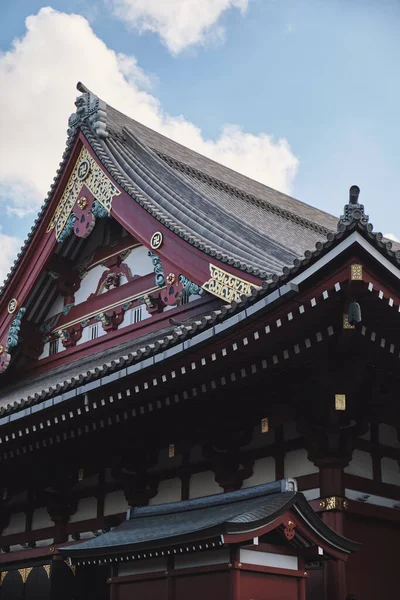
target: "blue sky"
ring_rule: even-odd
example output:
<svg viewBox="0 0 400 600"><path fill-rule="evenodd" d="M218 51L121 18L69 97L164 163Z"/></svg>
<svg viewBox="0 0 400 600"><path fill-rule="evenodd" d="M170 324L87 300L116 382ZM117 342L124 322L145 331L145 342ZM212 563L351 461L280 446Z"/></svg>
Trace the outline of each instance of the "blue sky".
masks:
<svg viewBox="0 0 400 600"><path fill-rule="evenodd" d="M29 47L25 19L49 5L62 13L83 15L92 30L88 40L93 48L101 39L108 49L136 59L143 81L138 83L136 72L134 86L157 101L157 119L164 119L162 127L168 127L168 116L182 116L191 125L201 129L201 139L193 142L195 149L206 148L209 140L218 140L225 124L235 124L243 134L249 134L248 165L260 161L257 167L243 167L248 174L290 192L293 196L334 214L341 213L351 184L361 186L361 198L376 229L400 237L400 203L397 198L400 185L399 117L400 1L381 0L212 0L222 7L210 28L214 35L181 42L185 32L175 28L174 22L153 25L159 19L158 8L166 0L148 0L145 16L129 13L132 4L146 6L142 0L55 0L48 4L35 0L2 0L0 7L0 87L24 98L17 107L9 98L0 108L3 152L7 152L7 169L0 170L1 234L23 238L34 218L40 196L50 183L55 171L45 145L48 138L56 166L62 153L44 116L36 109L27 117L25 107L41 95L57 103L57 88L64 97L62 72L67 71L69 79L80 79L80 66L85 60L85 35L77 33L75 46L64 40L62 53L53 64L41 57L38 38L48 34L48 43L58 44L51 36L51 14L39 28L33 20ZM17 144L9 123L25 129L31 138L36 137L35 164L28 176L19 174L29 157L22 136ZM76 92L71 90L71 101L53 116L65 139L66 123ZM105 87L102 95L110 93L111 103L124 110L128 101ZM168 0L179 18L182 5L193 0ZM223 160L222 141L210 150L212 157ZM286 140L291 156L274 146L281 138ZM95 65L97 88L101 86L101 65ZM145 17L155 31L140 32ZM268 144L257 141L262 134L273 136ZM131 99L133 117L143 115ZM111 81L117 74L105 71L104 78ZM43 149L43 174L34 179L42 167L39 160ZM18 52L12 43L17 37L22 42ZM237 145L245 139L232 133ZM95 48L90 55L93 63L97 62ZM212 4L202 0L204 12ZM175 137L181 141L187 139L178 132ZM233 156L230 164L244 157ZM261 160L265 151L265 171ZM91 76L86 64L86 79ZM70 74L69 62L75 62Z"/></svg>

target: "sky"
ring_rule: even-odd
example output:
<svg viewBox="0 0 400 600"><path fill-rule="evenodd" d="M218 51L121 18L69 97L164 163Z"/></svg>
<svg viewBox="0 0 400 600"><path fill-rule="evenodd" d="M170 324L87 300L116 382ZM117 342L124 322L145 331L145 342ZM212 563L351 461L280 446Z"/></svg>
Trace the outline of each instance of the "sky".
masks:
<svg viewBox="0 0 400 600"><path fill-rule="evenodd" d="M356 184L362 189L360 198L376 230L400 240L400 118L400 4L399 0L192 0L53 0L49 5L40 0L0 0L0 281L29 231L54 177L65 146L68 116L75 110L76 82L81 81L104 100L134 118L184 144L255 179L339 217L351 185Z"/></svg>

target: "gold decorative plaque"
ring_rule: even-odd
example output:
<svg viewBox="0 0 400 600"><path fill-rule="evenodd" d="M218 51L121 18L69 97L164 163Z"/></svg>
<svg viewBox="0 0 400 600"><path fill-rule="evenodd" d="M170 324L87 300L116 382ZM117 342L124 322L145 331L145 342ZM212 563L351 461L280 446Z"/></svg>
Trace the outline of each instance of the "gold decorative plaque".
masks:
<svg viewBox="0 0 400 600"><path fill-rule="evenodd" d="M161 232L157 231L152 236L150 242L151 248L156 250L157 249L161 247L163 243L163 235Z"/></svg>
<svg viewBox="0 0 400 600"><path fill-rule="evenodd" d="M200 286L205 290L228 302L236 301L240 301L243 295L248 296L250 295L253 289L259 289L259 287L244 280L210 263L209 266L211 278Z"/></svg>
<svg viewBox="0 0 400 600"><path fill-rule="evenodd" d="M320 500L320 508L327 511L334 510L338 510L340 511L347 510L348 506L348 501L346 498L335 496L331 496L333 497L328 497Z"/></svg>
<svg viewBox="0 0 400 600"><path fill-rule="evenodd" d="M26 567L28 568L23 568L18 570L22 578L23 583L25 584L28 578L31 571L32 571L32 567Z"/></svg>
<svg viewBox="0 0 400 600"><path fill-rule="evenodd" d="M49 564L45 565L43 567L48 577L49 579L50 577L50 573L51 565Z"/></svg>
<svg viewBox="0 0 400 600"><path fill-rule="evenodd" d="M346 395L344 394L335 394L335 410L340 411L345 411L346 409Z"/></svg>
<svg viewBox="0 0 400 600"><path fill-rule="evenodd" d="M2 571L0 574L0 586L3 583L4 579L6 576L8 572L9 571Z"/></svg>
<svg viewBox="0 0 400 600"><path fill-rule="evenodd" d="M269 421L267 417L261 419L261 433L265 433L269 432Z"/></svg>
<svg viewBox="0 0 400 600"><path fill-rule="evenodd" d="M112 206L112 201L114 197L122 194L119 190L90 154L84 145L81 150L70 177L52 218L47 228L47 233L55 229L57 239L58 239L72 212L74 206L80 195L84 185L88 188L98 202L110 213Z"/></svg>
<svg viewBox="0 0 400 600"><path fill-rule="evenodd" d="M18 300L15 298L14 298L10 300L8 304L8 312L9 314L13 314L17 309L19 305Z"/></svg>
<svg viewBox="0 0 400 600"><path fill-rule="evenodd" d="M175 446L174 444L170 444L169 446L168 453L169 458L174 458L175 456Z"/></svg>
<svg viewBox="0 0 400 600"><path fill-rule="evenodd" d="M351 267L351 280L353 281L358 280L362 280L363 278L363 269L361 264L352 264Z"/></svg>

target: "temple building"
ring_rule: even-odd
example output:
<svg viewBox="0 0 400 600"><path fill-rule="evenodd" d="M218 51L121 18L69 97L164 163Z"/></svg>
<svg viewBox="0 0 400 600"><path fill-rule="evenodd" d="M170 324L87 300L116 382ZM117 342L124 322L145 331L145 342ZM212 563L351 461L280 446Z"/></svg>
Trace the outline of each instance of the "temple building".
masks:
<svg viewBox="0 0 400 600"><path fill-rule="evenodd" d="M70 117L66 149L44 205L0 292L0 600L231 600L344 600L352 593L359 600L376 600L383 591L397 597L400 523L400 416L397 392L400 379L400 246L373 231L356 185L338 206L339 219L217 164L123 115L80 84L75 113Z"/></svg>

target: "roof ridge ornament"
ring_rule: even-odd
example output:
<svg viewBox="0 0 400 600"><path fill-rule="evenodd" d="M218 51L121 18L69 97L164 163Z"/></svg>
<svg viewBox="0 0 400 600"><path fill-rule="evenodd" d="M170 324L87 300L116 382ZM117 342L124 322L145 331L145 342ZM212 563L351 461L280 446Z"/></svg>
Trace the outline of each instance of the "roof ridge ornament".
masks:
<svg viewBox="0 0 400 600"><path fill-rule="evenodd" d="M75 105L78 110L69 117L68 124L68 136L73 136L77 130L84 122L88 122L91 128L100 139L105 139L108 137L107 126L107 118L106 103L97 96L88 90L84 85L79 82L76 87L82 94L76 98Z"/></svg>
<svg viewBox="0 0 400 600"><path fill-rule="evenodd" d="M358 222L363 225L367 227L369 220L369 216L365 214L364 206L358 202L360 192L360 188L356 185L352 185L349 190L349 202L344 207L344 214L340 217L338 225L338 230L343 231L346 227Z"/></svg>

